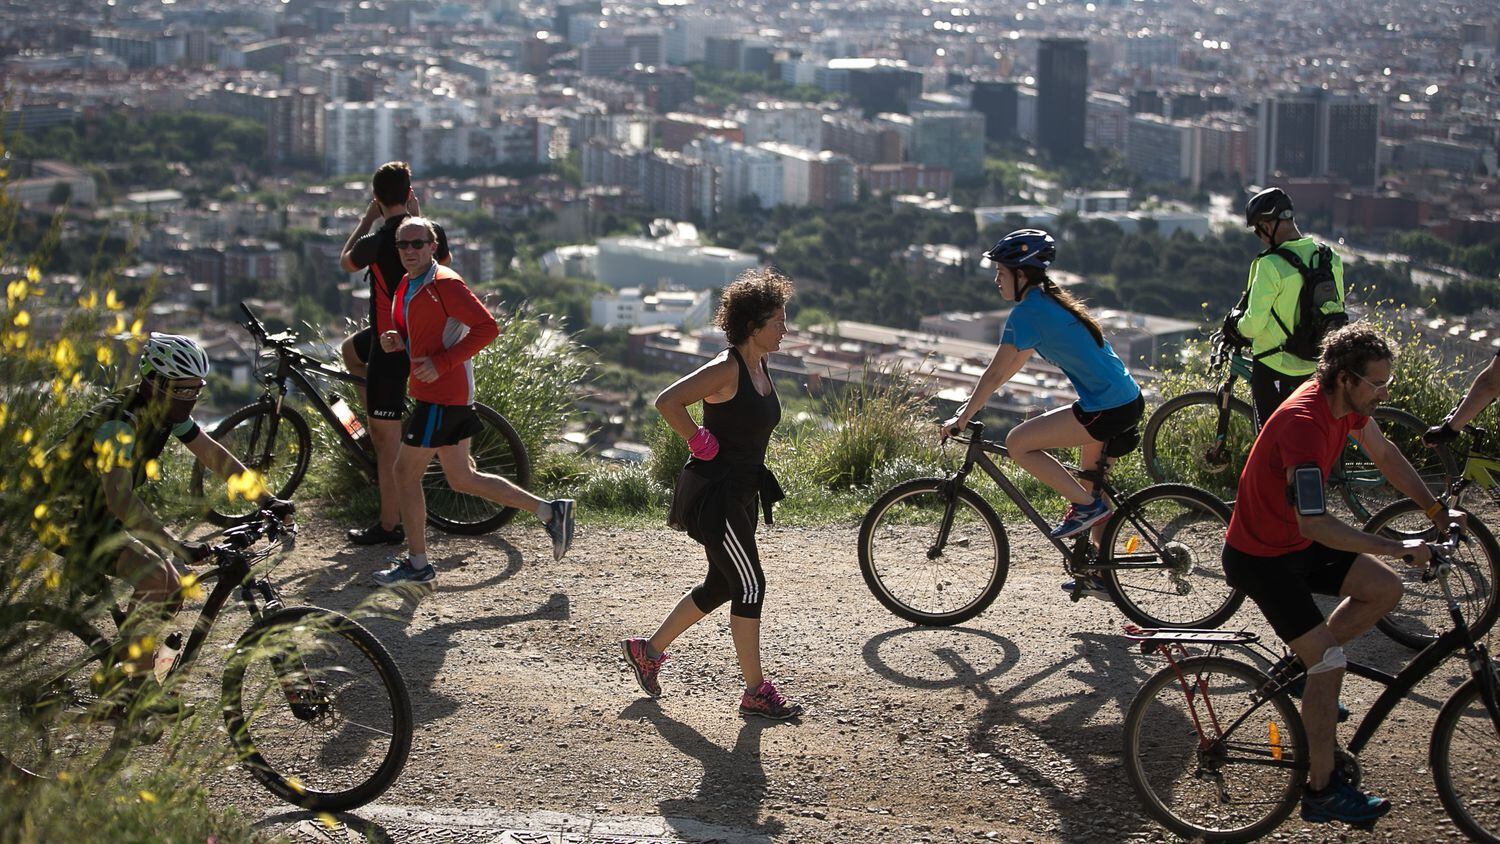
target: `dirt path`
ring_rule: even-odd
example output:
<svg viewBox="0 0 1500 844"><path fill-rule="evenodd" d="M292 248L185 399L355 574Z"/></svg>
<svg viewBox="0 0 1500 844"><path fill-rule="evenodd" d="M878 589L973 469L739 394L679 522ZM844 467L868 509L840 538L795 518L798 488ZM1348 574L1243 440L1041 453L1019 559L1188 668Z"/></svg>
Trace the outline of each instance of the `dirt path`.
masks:
<svg viewBox="0 0 1500 844"><path fill-rule="evenodd" d="M1013 527L1011 576L995 606L963 628L919 630L890 615L869 594L858 572L853 528L762 528L761 543L768 584L763 640L767 674L810 711L798 724L751 723L736 714L739 678L722 610L673 646L659 702L643 698L619 656L620 638L647 634L705 568L700 548L674 531L592 528L584 518L573 551L562 563L552 563L541 531L529 519L487 538L434 537L437 589L413 605L384 597L395 616L365 621L402 665L419 725L404 776L363 816L398 840L406 837L389 820L419 809L453 818L548 811L585 819L656 818L662 834L693 840L832 842L1005 840L1054 841L1167 840L1139 810L1122 772L1120 723L1135 689L1157 665L1127 649L1114 605L1091 599L1072 605L1059 589L1061 560L1029 528ZM1457 836L1435 797L1425 753L1436 710L1464 670L1454 662L1421 689L1425 697L1403 704L1363 756L1366 784L1398 803L1373 834L1288 822L1276 835L1285 840L1432 840ZM297 553L276 571L276 580L297 600L349 611L376 593L368 577L386 552L347 549L337 526L306 519ZM1376 635L1351 647L1352 657L1394 669L1407 655ZM224 783L233 800L274 813L278 805L241 774ZM1344 696L1358 718L1375 698L1378 688L1356 678ZM1261 627L1252 606L1235 618L1237 626Z"/></svg>

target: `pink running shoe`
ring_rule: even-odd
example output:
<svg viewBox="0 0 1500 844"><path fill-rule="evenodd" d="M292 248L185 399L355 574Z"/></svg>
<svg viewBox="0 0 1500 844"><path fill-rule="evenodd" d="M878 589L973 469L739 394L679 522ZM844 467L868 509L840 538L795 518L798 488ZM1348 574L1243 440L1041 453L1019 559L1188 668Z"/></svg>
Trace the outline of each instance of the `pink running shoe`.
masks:
<svg viewBox="0 0 1500 844"><path fill-rule="evenodd" d="M647 644L648 640L643 638L629 638L621 643L627 663L631 667L642 690L652 698L661 696L661 688L658 681L658 675L661 667L668 658L664 652L655 659L650 658Z"/></svg>
<svg viewBox="0 0 1500 844"><path fill-rule="evenodd" d="M753 692L747 691L743 694L739 710L741 714L757 716L775 720L785 720L799 717L803 712L803 706L786 700L770 681L764 680Z"/></svg>

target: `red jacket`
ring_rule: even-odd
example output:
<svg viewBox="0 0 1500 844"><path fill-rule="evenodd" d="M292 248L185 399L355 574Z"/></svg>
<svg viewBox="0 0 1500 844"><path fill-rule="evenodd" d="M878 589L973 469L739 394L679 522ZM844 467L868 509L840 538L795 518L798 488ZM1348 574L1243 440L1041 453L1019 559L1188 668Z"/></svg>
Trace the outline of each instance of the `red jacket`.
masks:
<svg viewBox="0 0 1500 844"><path fill-rule="evenodd" d="M409 379L409 392L413 399L439 405L467 405L475 402L475 393L472 358L500 334L494 318L454 270L435 264L435 277L420 286L408 305L406 300L410 277L403 277L392 299L392 320L406 344L414 371L423 358L430 359L440 376L433 382L423 382L413 374Z"/></svg>

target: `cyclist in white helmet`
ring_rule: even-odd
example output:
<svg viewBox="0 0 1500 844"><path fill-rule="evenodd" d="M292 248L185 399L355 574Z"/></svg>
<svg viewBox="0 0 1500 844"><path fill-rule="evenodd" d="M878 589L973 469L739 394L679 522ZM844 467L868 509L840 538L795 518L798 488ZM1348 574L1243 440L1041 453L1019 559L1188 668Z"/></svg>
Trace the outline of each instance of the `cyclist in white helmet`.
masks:
<svg viewBox="0 0 1500 844"><path fill-rule="evenodd" d="M152 332L140 358L140 382L106 397L87 412L51 450L52 472L48 485L48 522L63 529L38 528L41 540L64 558L69 585L87 594L99 592L109 575L133 583L131 614L137 624L143 615L170 621L181 604L180 578L171 558L194 562L204 557L205 547L175 537L135 491L154 475L155 462L172 436L184 444L199 462L226 479L246 472L240 461L199 427L191 415L205 384L210 365L205 351L189 337ZM151 653L122 657L122 667L134 680L149 675ZM261 491L260 502L285 518L292 514L292 505ZM134 612L141 607L160 608L160 615Z"/></svg>

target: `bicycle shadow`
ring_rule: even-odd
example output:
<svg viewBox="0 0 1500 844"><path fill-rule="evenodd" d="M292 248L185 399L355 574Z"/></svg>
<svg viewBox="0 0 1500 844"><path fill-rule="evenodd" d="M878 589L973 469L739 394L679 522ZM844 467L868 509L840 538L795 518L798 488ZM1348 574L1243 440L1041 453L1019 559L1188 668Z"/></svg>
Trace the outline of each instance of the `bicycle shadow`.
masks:
<svg viewBox="0 0 1500 844"><path fill-rule="evenodd" d="M995 684L1019 663L1019 650L1008 639L989 632L962 628L946 629L995 642L1003 655L999 663L978 665L961 651L974 651L952 642L930 650L943 667L919 678L895 670L881 660L878 651L886 641L921 627L874 636L864 648L866 662L882 676L915 689L967 689L983 706L972 720L967 735L968 750L994 763L1012 788L1030 789L1048 803L1063 823L1057 833L1065 840L1123 839L1129 832L1154 828L1142 814L1119 800L1124 784L1119 752L1100 751L1121 746L1119 719L1102 720L1097 716L1112 703L1123 714L1147 673L1116 635L1075 632L1074 655L998 689ZM1040 697L1032 696L1045 681L1065 672L1086 689L1064 691ZM1116 827L1107 833L1091 825L1113 814ZM1040 745L1051 753L1019 752ZM1018 740L1016 727L1028 736Z"/></svg>
<svg viewBox="0 0 1500 844"><path fill-rule="evenodd" d="M1004 675L1020 662L1020 649L1010 639L988 631L962 626L936 628L915 626L888 631L871 637L862 648L862 656L867 665L884 679L909 688L932 690L963 686L975 681L988 681ZM890 663L898 660L887 660L882 654L882 649L903 650L895 656L908 665L916 664L927 656L941 657L944 653L953 653L950 633L978 637L989 641L1000 653L1000 659L982 674L975 674L970 678L955 675L947 661L940 658L937 666L920 676L893 668ZM937 646L917 644L914 640L933 637L943 643Z"/></svg>
<svg viewBox="0 0 1500 844"><path fill-rule="evenodd" d="M622 720L647 720L679 753L697 760L704 771L695 797L666 798L658 802L659 812L664 821L686 838L693 835L692 823L711 823L717 826L729 826L753 834L736 840L748 844L769 843L784 831L785 824L773 816L760 820L761 808L768 794L768 784L760 753L762 732L775 725L750 718L745 719L732 748L726 750L708 739L692 727L665 714L654 700L640 699L627 706L618 717Z"/></svg>
<svg viewBox="0 0 1500 844"><path fill-rule="evenodd" d="M323 813L294 809L263 817L252 825L252 829L275 833L277 827L285 826L277 840L306 841L324 841L334 844L338 842L355 840L372 844L383 844L397 840L388 828L375 821L361 817L356 810L349 812Z"/></svg>

